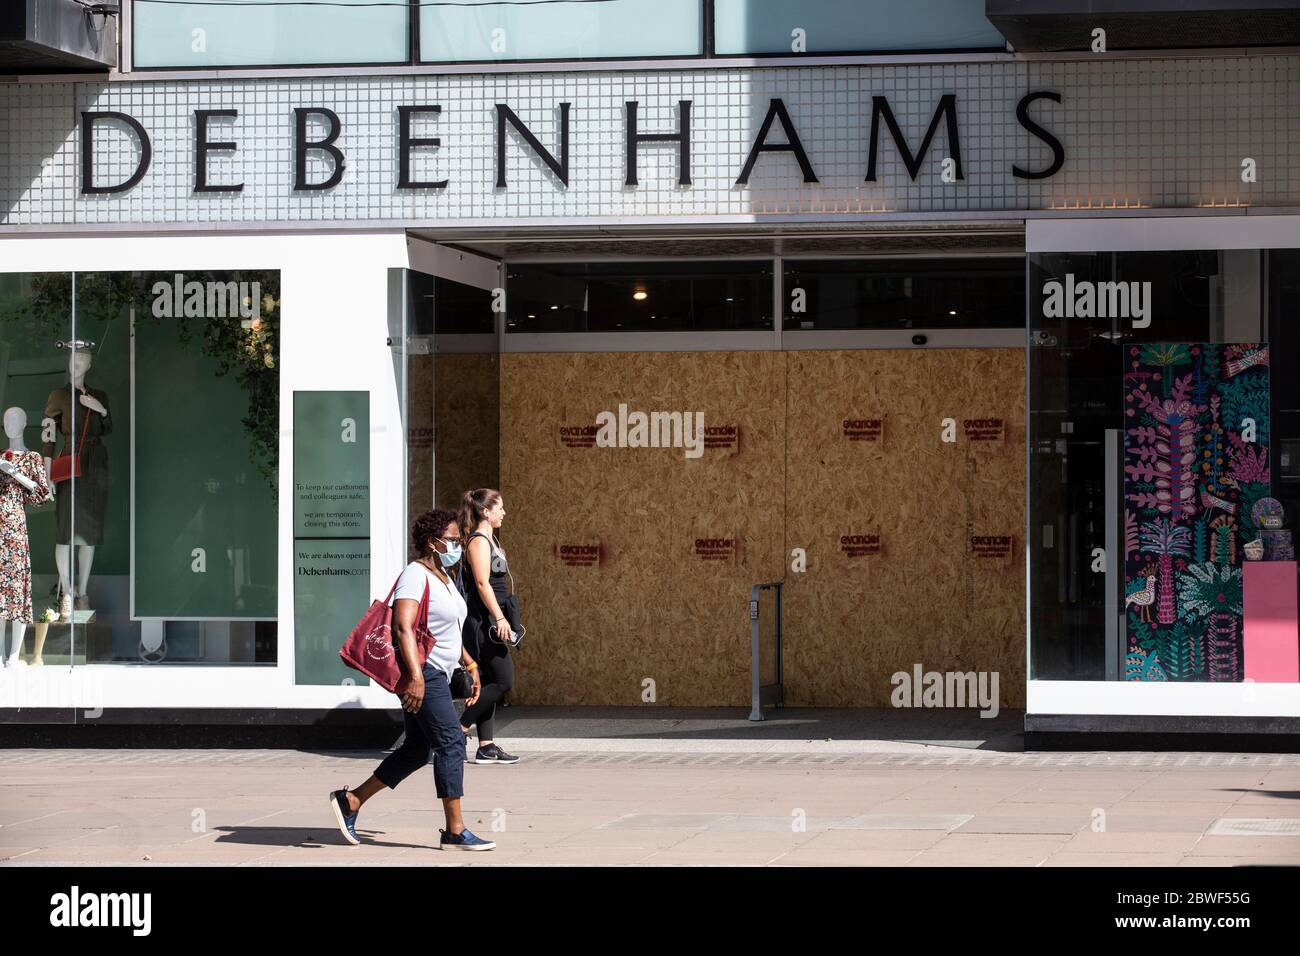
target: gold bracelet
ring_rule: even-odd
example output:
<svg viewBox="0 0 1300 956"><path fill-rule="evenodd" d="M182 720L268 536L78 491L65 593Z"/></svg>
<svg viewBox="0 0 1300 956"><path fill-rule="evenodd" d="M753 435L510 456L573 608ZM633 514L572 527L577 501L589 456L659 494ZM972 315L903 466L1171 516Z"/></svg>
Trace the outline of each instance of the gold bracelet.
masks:
<svg viewBox="0 0 1300 956"><path fill-rule="evenodd" d="M478 666L476 662L472 661L466 666L466 671L471 671L476 670Z"/></svg>

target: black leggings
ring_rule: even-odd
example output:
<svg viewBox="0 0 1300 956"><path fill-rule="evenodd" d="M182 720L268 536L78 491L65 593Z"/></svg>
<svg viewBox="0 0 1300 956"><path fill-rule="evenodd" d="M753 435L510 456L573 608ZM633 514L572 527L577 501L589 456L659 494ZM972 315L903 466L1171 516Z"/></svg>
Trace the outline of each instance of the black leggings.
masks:
<svg viewBox="0 0 1300 956"><path fill-rule="evenodd" d="M461 726L477 724L479 741L494 739L494 719L497 702L512 689L514 682L514 668L509 649L493 642L487 642L481 649L478 659L481 688L480 697L474 705L465 708L461 716Z"/></svg>

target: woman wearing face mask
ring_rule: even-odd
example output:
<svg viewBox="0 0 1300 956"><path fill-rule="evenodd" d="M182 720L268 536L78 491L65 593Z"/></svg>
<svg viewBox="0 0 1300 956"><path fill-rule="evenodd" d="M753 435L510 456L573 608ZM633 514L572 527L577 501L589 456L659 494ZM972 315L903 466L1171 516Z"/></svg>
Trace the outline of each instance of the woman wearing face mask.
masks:
<svg viewBox="0 0 1300 956"><path fill-rule="evenodd" d="M463 581L468 608L465 629L465 643L479 664L482 672L482 693L476 702L470 700L460 717L463 733L468 736L470 725L478 724L478 745L474 763L488 765L516 763L520 759L504 751L494 742L494 719L497 702L514 686L514 669L509 647L513 634L501 607L511 592L509 568L505 553L496 540L494 531L500 527L505 516L503 500L499 492L492 489L478 489L464 493L460 516L467 565ZM497 630L494 640L491 630L494 626Z"/></svg>
<svg viewBox="0 0 1300 956"><path fill-rule="evenodd" d="M353 845L360 843L354 827L360 807L372 796L384 788L394 788L404 779L427 764L432 753L436 791L443 804L446 829L441 831L440 846L443 850L491 850L496 844L476 836L463 825L461 806L466 743L458 723L449 686L450 678L459 662L474 679L469 701L473 703L481 693L477 665L461 644L466 607L453 578L462 550L456 516L450 509L436 509L421 516L413 525L412 540L419 557L407 566L398 581L393 600L392 630L394 647L398 650L406 674L413 677L401 697L405 715L405 739L403 745L386 757L369 779L354 791L343 789L330 794L330 804L343 837ZM425 661L418 660L414 628L420 602L427 588L429 596L427 625L436 642Z"/></svg>

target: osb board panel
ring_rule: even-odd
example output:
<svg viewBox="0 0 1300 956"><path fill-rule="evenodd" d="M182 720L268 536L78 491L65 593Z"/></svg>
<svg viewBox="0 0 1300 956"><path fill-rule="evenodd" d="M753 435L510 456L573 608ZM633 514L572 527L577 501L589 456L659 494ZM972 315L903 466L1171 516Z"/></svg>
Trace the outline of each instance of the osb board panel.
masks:
<svg viewBox="0 0 1300 956"><path fill-rule="evenodd" d="M656 703L684 705L748 704L750 627L744 609L754 582L786 580L786 690L789 703L822 706L887 706L893 673L921 663L926 670L997 670L1002 706L1023 706L1024 670L1024 365L1019 350L507 355L501 361L501 482L509 516L503 531L530 630L513 699L537 703L640 704L652 679ZM617 412L620 401L633 410L703 411L706 427L736 427L735 439L689 460L680 449L578 447L600 411ZM971 536L1008 536L1012 547L1005 556L975 557ZM807 572L790 571L790 548L806 549ZM944 419L952 419L954 442L944 442ZM880 553L845 554L855 547Z"/></svg>
<svg viewBox="0 0 1300 956"><path fill-rule="evenodd" d="M439 417L435 411L434 366L433 356L413 355L408 357L406 368L408 512L412 518L433 507L435 420Z"/></svg>
<svg viewBox="0 0 1300 956"><path fill-rule="evenodd" d="M786 698L789 703L825 706L889 706L892 675L920 663L926 671L998 671L1002 706L1024 705L1024 364L1020 350L863 350L789 353L789 450L787 547L807 549L808 571L786 574ZM982 557L972 553L971 536L1010 538L1008 554Z"/></svg>
<svg viewBox="0 0 1300 956"><path fill-rule="evenodd" d="M511 354L502 358L501 486L508 514L502 537L508 548L529 631L513 699L523 703L637 704L653 689L656 704L744 706L748 698L749 626L744 612L751 584L780 576L784 512L785 398L784 358L777 353ZM683 448L575 447L601 411L617 413L621 402L631 411L702 412L706 428L729 429L722 444L690 459Z"/></svg>
<svg viewBox="0 0 1300 956"><path fill-rule="evenodd" d="M500 417L499 358L496 354L438 354L432 357L433 382L432 387L436 411L433 452L436 469L434 500L437 506L458 508L465 491L481 487L495 487L499 482L499 421ZM422 486L427 499L429 486L427 477ZM425 364L430 363L430 357L419 357ZM422 390L428 390L427 383L421 383Z"/></svg>

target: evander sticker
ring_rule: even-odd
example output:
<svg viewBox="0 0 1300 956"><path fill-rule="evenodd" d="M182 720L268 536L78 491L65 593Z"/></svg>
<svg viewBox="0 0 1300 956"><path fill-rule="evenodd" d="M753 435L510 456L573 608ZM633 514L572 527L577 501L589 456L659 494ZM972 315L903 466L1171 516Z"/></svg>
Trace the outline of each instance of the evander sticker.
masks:
<svg viewBox="0 0 1300 956"><path fill-rule="evenodd" d="M1002 442L1005 437L1005 421L1000 418L984 418L982 419L965 419L962 424L966 439L972 442Z"/></svg>
<svg viewBox="0 0 1300 956"><path fill-rule="evenodd" d="M716 449L737 450L739 441L740 427L734 424L729 425L705 426L704 431L704 448L709 449Z"/></svg>
<svg viewBox="0 0 1300 956"><path fill-rule="evenodd" d="M859 557L873 555L880 555L882 551L881 536L877 533L870 534L854 534L842 535L839 540L840 549L842 553L850 557Z"/></svg>
<svg viewBox="0 0 1300 956"><path fill-rule="evenodd" d="M1014 536L1006 535L972 535L969 539L969 552L973 557L983 559L998 559L1005 560L1011 558L1014 552Z"/></svg>
<svg viewBox="0 0 1300 956"><path fill-rule="evenodd" d="M883 420L878 418L856 418L842 420L842 437L846 440L856 442L876 442L881 440L883 433Z"/></svg>
<svg viewBox="0 0 1300 956"><path fill-rule="evenodd" d="M602 551L601 544L597 543L573 544L561 544L555 546L555 553L563 565L570 567L585 568L595 567L600 563Z"/></svg>
<svg viewBox="0 0 1300 956"><path fill-rule="evenodd" d="M696 558L702 561L713 562L725 562L734 561L738 555L737 538L696 538L693 544L693 552Z"/></svg>
<svg viewBox="0 0 1300 956"><path fill-rule="evenodd" d="M599 428L595 425L577 425L575 426L560 426L559 433L561 444L567 448L592 448L596 447Z"/></svg>
<svg viewBox="0 0 1300 956"><path fill-rule="evenodd" d="M412 449L430 449L434 447L434 431L432 427L417 427L413 426L408 428L408 447Z"/></svg>

